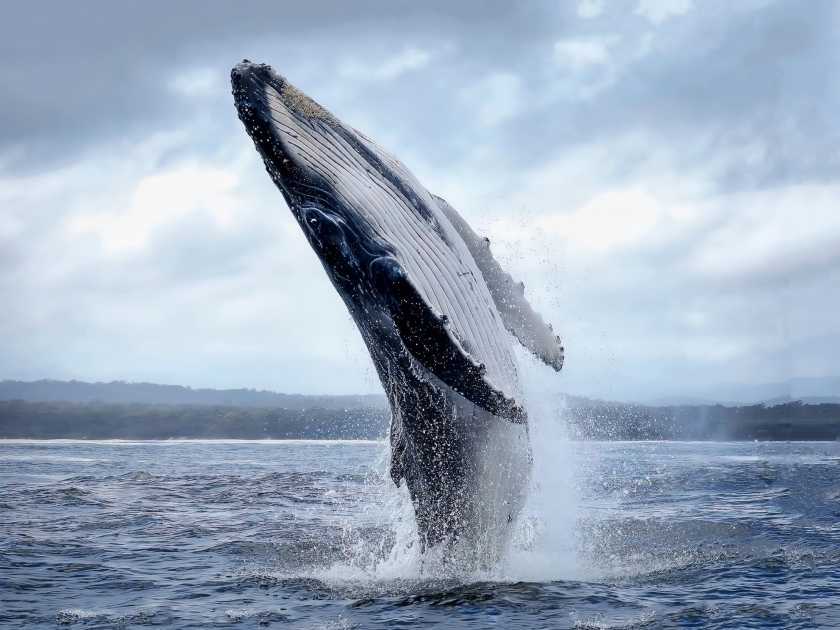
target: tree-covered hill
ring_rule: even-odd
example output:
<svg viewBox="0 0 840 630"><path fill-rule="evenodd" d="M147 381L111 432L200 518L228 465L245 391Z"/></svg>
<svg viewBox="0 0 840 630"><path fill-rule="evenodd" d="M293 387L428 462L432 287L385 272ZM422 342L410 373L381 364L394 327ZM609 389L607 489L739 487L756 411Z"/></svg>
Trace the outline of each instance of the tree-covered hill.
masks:
<svg viewBox="0 0 840 630"><path fill-rule="evenodd" d="M380 407L358 407L343 409L329 409L314 407L306 410L224 406L123 404L51 402L0 401L0 438L63 439L169 439L173 438L238 439L379 439L385 436L389 420L389 411Z"/></svg>

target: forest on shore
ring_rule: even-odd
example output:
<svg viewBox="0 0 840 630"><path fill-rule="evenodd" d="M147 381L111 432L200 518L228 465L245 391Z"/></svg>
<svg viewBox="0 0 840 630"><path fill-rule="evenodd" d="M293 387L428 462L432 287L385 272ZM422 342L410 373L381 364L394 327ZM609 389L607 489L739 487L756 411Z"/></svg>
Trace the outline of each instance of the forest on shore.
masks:
<svg viewBox="0 0 840 630"><path fill-rule="evenodd" d="M138 403L115 403L29 402L17 400L0 402L0 438L59 439L123 439L127 440L208 439L380 439L385 437L391 412L380 406L361 406L343 409L316 407L305 409L242 407L218 405L173 405Z"/></svg>
<svg viewBox="0 0 840 630"><path fill-rule="evenodd" d="M181 405L138 403L68 402L34 402L15 400L0 402L0 438L59 439L103 439L152 440L185 438L199 439L383 439L387 435L390 411L380 404L345 407L315 405L305 409L245 407L228 405ZM840 439L840 404L811 405L795 402L773 406L757 405L734 407L715 405L692 405L661 407L605 402L568 397L558 410L571 438L585 440L748 440L823 441Z"/></svg>

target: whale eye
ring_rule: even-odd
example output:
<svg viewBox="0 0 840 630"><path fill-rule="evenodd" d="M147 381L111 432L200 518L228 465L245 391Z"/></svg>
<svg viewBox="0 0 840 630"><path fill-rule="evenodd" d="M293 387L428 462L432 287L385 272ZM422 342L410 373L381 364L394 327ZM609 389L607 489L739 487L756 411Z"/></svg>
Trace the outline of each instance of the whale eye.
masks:
<svg viewBox="0 0 840 630"><path fill-rule="evenodd" d="M318 219L314 217L312 218L309 219L310 224L316 225L318 223Z"/></svg>

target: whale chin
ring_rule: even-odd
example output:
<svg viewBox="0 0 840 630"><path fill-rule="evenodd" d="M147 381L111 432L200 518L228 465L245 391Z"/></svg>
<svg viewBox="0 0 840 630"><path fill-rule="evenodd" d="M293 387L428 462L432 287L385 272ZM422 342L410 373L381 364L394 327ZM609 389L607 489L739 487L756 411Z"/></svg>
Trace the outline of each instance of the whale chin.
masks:
<svg viewBox="0 0 840 630"><path fill-rule="evenodd" d="M556 371L562 367L564 352L559 338L524 299L524 288L504 272L492 256L487 240L479 238L449 204L428 192L404 165L355 129L349 127L265 65L242 62L230 73L236 109L266 166L362 334L391 405L391 478L399 485L405 482L413 503L422 549L461 550L481 566L489 567L497 562L527 495L532 463L527 420L512 342L513 337Z"/></svg>

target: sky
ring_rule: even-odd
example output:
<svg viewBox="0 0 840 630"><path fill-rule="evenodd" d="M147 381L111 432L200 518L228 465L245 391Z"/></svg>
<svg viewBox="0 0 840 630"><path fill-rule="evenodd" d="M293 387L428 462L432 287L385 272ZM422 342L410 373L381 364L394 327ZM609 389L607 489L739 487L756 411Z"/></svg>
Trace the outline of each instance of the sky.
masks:
<svg viewBox="0 0 840 630"><path fill-rule="evenodd" d="M548 390L625 401L686 397L749 401L780 394L840 395L840 27L840 5L825 0L579 0L544 2L347 2L343 0L224 2L219 0L28 2L0 4L0 379L57 379L142 381L216 388L253 388L294 393L366 393L382 391L357 329L264 169L234 110L229 83L230 68L244 58L270 65L332 112L400 158L430 191L448 200L479 233L489 238L498 261L526 286L526 297L563 337L567 363L559 375L520 354L524 372Z"/></svg>

